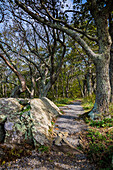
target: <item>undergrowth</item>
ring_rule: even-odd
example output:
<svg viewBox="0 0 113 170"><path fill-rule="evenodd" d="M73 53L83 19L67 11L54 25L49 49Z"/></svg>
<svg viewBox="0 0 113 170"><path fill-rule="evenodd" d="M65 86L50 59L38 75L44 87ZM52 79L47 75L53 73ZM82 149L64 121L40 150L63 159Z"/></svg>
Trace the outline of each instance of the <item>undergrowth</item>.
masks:
<svg viewBox="0 0 113 170"><path fill-rule="evenodd" d="M84 97L82 100L82 105L85 111L85 112L89 111L93 108L95 101L95 95L91 95L91 96Z"/></svg>
<svg viewBox="0 0 113 170"><path fill-rule="evenodd" d="M96 163L97 166L101 168L107 168L112 169L113 167L113 134L113 121L112 119L112 124L110 120L109 124L110 122L110 126L112 125L112 128L103 123L99 122L97 124L89 121L89 126L90 124L88 131L85 132L81 134L81 138L82 148L87 155L87 156L92 162ZM101 126L104 125L103 127Z"/></svg>
<svg viewBox="0 0 113 170"><path fill-rule="evenodd" d="M103 120L99 121L94 121L87 117L85 117L85 121L88 125L88 130L81 133L80 135L81 141L81 145L82 149L89 159L98 166L98 169L103 170L109 170L113 169L113 118L104 118ZM87 112L92 109L94 102L94 96L87 97L82 100L82 103L85 110ZM109 108L111 116L113 115L113 104L111 104Z"/></svg>

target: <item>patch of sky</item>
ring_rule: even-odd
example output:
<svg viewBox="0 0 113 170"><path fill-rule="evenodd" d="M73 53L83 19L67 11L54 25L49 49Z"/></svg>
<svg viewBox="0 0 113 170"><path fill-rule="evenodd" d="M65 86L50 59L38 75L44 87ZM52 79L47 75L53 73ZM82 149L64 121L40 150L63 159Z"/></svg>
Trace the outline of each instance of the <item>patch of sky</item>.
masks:
<svg viewBox="0 0 113 170"><path fill-rule="evenodd" d="M65 0L67 1L62 1L61 3L61 7L63 8L60 8L60 12L64 12L68 10L72 10L73 8L73 0ZM69 21L72 17L72 12L67 12L66 15L68 15Z"/></svg>
<svg viewBox="0 0 113 170"><path fill-rule="evenodd" d="M60 8L61 12L65 12L66 15L68 15L68 19L71 23L71 20L73 16L73 10L72 12L73 8L74 2L73 4L74 0L62 0L61 3L61 8L62 6L61 10ZM80 3L84 4L85 2L86 4L86 0L81 0ZM75 9L78 10L80 9Z"/></svg>

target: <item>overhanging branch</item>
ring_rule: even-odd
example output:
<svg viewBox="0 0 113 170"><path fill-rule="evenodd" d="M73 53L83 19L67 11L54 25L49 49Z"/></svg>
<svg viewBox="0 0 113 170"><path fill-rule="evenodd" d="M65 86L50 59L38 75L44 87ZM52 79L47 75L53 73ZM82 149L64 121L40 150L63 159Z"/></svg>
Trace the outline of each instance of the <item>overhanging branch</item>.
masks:
<svg viewBox="0 0 113 170"><path fill-rule="evenodd" d="M82 47L85 51L88 56L94 60L98 57L99 54L95 54L87 44L81 37L80 39L80 35L76 32L77 30L76 31L71 29L70 27L70 30L68 26L70 25L67 26L67 23L66 26L63 26L57 23L57 24L49 22L47 19L43 18L38 15L37 15L28 9L25 5L26 4L24 4L17 0L15 0L16 4L20 7L26 12L35 20L36 20L41 23L48 25L49 27L58 29L64 32L68 35L70 36L75 40L76 40L78 44L82 46Z"/></svg>

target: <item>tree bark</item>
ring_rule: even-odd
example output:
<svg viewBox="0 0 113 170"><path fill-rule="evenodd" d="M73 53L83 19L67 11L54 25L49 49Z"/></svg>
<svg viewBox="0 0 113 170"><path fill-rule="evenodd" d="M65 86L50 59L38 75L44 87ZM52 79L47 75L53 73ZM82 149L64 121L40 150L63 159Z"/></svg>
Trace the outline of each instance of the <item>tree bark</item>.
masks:
<svg viewBox="0 0 113 170"><path fill-rule="evenodd" d="M104 117L108 117L109 113L109 108L111 89L110 87L109 72L110 54L111 44L112 43L108 28L108 21L110 6L107 6L101 10L98 8L96 0L91 0L92 4L91 2L90 10L93 17L94 17L97 28L98 38L99 51L98 56L97 58L93 60L95 64L96 68L96 90L96 99L94 107L90 114L89 114L93 119L98 118L102 119L104 115ZM110 2L109 0L110 4L112 1Z"/></svg>
<svg viewBox="0 0 113 170"><path fill-rule="evenodd" d="M30 72L31 86L30 98L34 98L35 94L35 86L36 88L35 80L33 74L32 68L30 64L29 66Z"/></svg>
<svg viewBox="0 0 113 170"><path fill-rule="evenodd" d="M111 13L109 16L109 30L112 41L112 43L110 53L110 64L109 69L110 81L111 89L111 93L110 102L113 103L113 23Z"/></svg>
<svg viewBox="0 0 113 170"><path fill-rule="evenodd" d="M110 79L111 93L110 102L113 103L113 43L112 43L110 55L110 64L109 68L110 74ZM112 36L112 40L113 42L113 38Z"/></svg>
<svg viewBox="0 0 113 170"><path fill-rule="evenodd" d="M80 80L78 75L76 75L79 85L80 90L81 92L81 96L84 97L84 93L82 88Z"/></svg>
<svg viewBox="0 0 113 170"><path fill-rule="evenodd" d="M100 64L99 60L96 65L96 79L97 83L96 90L96 98L94 107L90 113L89 114L92 119L103 119L103 117L108 117L109 115L109 110L110 94L110 89L109 72L109 61L105 60L103 61L102 59L101 64Z"/></svg>
<svg viewBox="0 0 113 170"><path fill-rule="evenodd" d="M96 95L97 109L99 113L103 113L107 114L109 111L109 107L108 109L110 98L110 89L109 74L109 58L107 62L107 60L102 60L100 65L100 62L97 62L96 67L96 78L97 84L96 91Z"/></svg>
<svg viewBox="0 0 113 170"><path fill-rule="evenodd" d="M90 75L90 69L88 68L86 76L87 78L87 90L88 96L91 95L91 88ZM88 67L89 67L89 66L88 65Z"/></svg>
<svg viewBox="0 0 113 170"><path fill-rule="evenodd" d="M66 78L66 89L65 90L66 98L69 98L69 78L70 72L68 72Z"/></svg>
<svg viewBox="0 0 113 170"><path fill-rule="evenodd" d="M83 92L85 98L87 95L87 77L85 73L83 83Z"/></svg>
<svg viewBox="0 0 113 170"><path fill-rule="evenodd" d="M92 89L92 93L94 93L95 95L96 89L96 83L95 78L96 78L94 74L92 72L91 79Z"/></svg>
<svg viewBox="0 0 113 170"><path fill-rule="evenodd" d="M62 92L62 96L64 99L65 95L64 83L64 79L62 71L61 72L61 80Z"/></svg>
<svg viewBox="0 0 113 170"><path fill-rule="evenodd" d="M49 82L48 81L47 85L44 86L43 89L41 89L39 96L39 98L44 97L46 97L48 92L52 86L53 85Z"/></svg>
<svg viewBox="0 0 113 170"><path fill-rule="evenodd" d="M26 83L24 77L12 66L4 56L0 54L0 56L11 70L15 73L19 80L21 85L21 89L18 85L18 88L15 88L11 95L11 97L18 97L18 95L26 90Z"/></svg>

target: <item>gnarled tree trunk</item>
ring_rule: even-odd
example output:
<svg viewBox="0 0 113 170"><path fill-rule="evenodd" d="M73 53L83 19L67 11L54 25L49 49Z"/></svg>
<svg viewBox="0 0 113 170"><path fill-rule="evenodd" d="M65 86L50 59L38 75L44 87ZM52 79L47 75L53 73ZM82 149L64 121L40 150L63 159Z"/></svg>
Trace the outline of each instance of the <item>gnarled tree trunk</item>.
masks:
<svg viewBox="0 0 113 170"><path fill-rule="evenodd" d="M110 53L111 43L112 43L108 28L108 22L107 22L109 11L108 13L103 10L100 14L100 11L96 9L98 8L94 6L93 5L92 14L94 16L97 27L98 36L99 54L98 56L94 61L96 68L96 84L97 82L96 91L96 98L95 105L93 109L89 115L93 118L93 119L98 118L102 119L104 117L102 116L107 117L109 114L109 107L111 90L110 86L109 73ZM100 117L99 115L100 113ZM95 6L95 3L94 4Z"/></svg>
<svg viewBox="0 0 113 170"><path fill-rule="evenodd" d="M90 113L89 114L92 119L97 119L95 118L102 119L103 117L107 117L109 114L109 106L111 91L109 77L109 58L107 59L103 59L100 61L98 60L96 64L96 83L97 81L96 90L96 98L94 107Z"/></svg>

